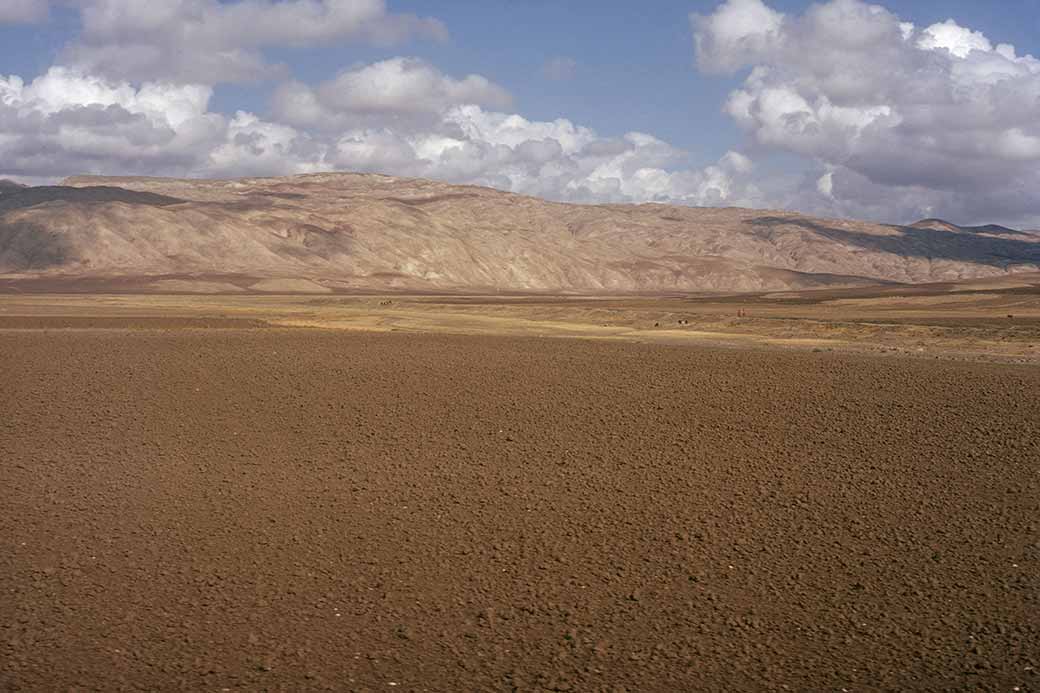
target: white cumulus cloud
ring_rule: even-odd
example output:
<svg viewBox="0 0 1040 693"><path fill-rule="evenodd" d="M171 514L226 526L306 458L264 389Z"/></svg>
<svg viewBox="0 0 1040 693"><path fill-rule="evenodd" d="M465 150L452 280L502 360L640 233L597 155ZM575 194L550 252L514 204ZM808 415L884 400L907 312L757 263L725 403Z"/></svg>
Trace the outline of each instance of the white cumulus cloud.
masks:
<svg viewBox="0 0 1040 693"><path fill-rule="evenodd" d="M16 76L0 77L0 170L4 175L31 180L47 180L80 173L108 174L201 175L304 172L321 163L307 147L308 138L290 127L267 123L250 114L240 113L231 119L208 110L212 90L208 86L150 82L139 86L86 74L72 68L55 67L29 83Z"/></svg>
<svg viewBox="0 0 1040 693"><path fill-rule="evenodd" d="M137 80L163 79L210 84L256 80L282 74L285 69L267 63L263 50L280 46L305 46L355 39L391 44L413 36L444 39L448 32L439 20L389 12L384 0L238 0L229 3L218 0L165 0L156 3L139 0L73 0L80 8L83 27L81 34L64 52L63 61L90 73Z"/></svg>
<svg viewBox="0 0 1040 693"><path fill-rule="evenodd" d="M780 41L785 15L770 8L760 0L728 0L709 16L691 15L690 19L695 31L695 42L698 61L701 68L710 71L726 71L738 68L756 55L772 48Z"/></svg>
<svg viewBox="0 0 1040 693"><path fill-rule="evenodd" d="M333 129L364 123L385 125L404 120L427 121L431 116L435 118L453 105L474 104L496 108L507 108L512 101L509 92L482 76L473 74L458 79L445 75L431 65L419 59L397 57L343 72L332 80L312 88L297 82L285 84L276 91L273 101L274 111L283 121L300 126Z"/></svg>
<svg viewBox="0 0 1040 693"><path fill-rule="evenodd" d="M758 192L745 181L754 164L744 155L732 152L706 168L690 168L686 153L650 134L635 132L609 138L565 118L539 122L502 109L512 102L506 90L481 76L450 77L424 61L396 58L347 70L327 83L310 86L293 81L274 92L273 120L246 111L227 116L208 110L213 88L205 85L115 80L67 67L55 67L29 84L16 76L0 78L0 175L30 180L51 179L79 173L225 177L292 174L328 170L366 171L484 185L560 200L592 202L677 202L693 204L752 204Z"/></svg>
<svg viewBox="0 0 1040 693"><path fill-rule="evenodd" d="M958 25L952 18L942 23L935 24L925 29L918 38L917 45L926 50L945 49L958 58L967 58L972 51L990 52L994 50L993 46L984 34Z"/></svg>
<svg viewBox="0 0 1040 693"><path fill-rule="evenodd" d="M676 201L703 204L739 199L747 201L754 191L734 181L752 167L748 158L733 152L717 165L696 171L684 167L685 153L651 135L634 132L610 139L569 120L534 121L504 109L512 103L508 91L477 74L456 79L419 60L396 58L345 71L331 81L311 87L297 82L286 84L274 94L273 110L279 121L312 133L326 145L326 162L336 168L424 177L489 186L556 199L590 201Z"/></svg>
<svg viewBox="0 0 1040 693"><path fill-rule="evenodd" d="M968 222L996 218L1032 223L1040 219L1040 195L1024 191L1040 189L1040 61L952 21L918 29L881 6L854 0L833 0L811 6L802 16L783 16L758 0L726 0L711 16L694 18L698 60L706 71L750 69L742 85L731 94L724 108L761 149L794 153L811 159L819 168L814 179L786 202L815 210L894 218L937 208ZM882 199L892 201L886 211Z"/></svg>

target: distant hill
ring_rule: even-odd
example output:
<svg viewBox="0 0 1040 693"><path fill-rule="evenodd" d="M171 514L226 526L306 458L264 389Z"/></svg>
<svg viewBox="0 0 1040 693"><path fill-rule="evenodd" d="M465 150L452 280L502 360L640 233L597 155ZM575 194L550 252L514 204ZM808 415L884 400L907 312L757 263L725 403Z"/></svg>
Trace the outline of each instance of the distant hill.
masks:
<svg viewBox="0 0 1040 693"><path fill-rule="evenodd" d="M26 186L17 183L6 179L0 179L0 197L17 192L24 189Z"/></svg>
<svg viewBox="0 0 1040 693"><path fill-rule="evenodd" d="M888 283L925 283L987 278L1040 269L1040 235L994 226L964 228L934 219L905 227L809 217L788 212L658 205L576 205L556 203L485 188L365 174L315 174L295 177L221 181L150 178L71 178L61 186L9 189L0 199L0 275L18 279L96 286L132 286L136 290L203 291L342 291L553 292L595 294L776 290Z"/></svg>
<svg viewBox="0 0 1040 693"><path fill-rule="evenodd" d="M996 235L1022 235L1027 236L1035 234L1035 231L1022 231L999 225L993 224L978 226L960 226L941 219L930 218L916 222L910 225L910 228L939 230L964 233L962 232Z"/></svg>

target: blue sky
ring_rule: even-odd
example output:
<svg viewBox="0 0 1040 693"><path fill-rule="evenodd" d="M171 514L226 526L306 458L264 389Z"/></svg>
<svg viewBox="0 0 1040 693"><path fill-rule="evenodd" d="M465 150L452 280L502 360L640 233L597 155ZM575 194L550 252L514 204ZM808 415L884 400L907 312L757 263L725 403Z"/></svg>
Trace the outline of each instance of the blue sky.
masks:
<svg viewBox="0 0 1040 693"><path fill-rule="evenodd" d="M868 6L855 0L831 0L816 6L803 0L659 0L652 3L465 0L437 3L389 0L375 21L392 22L403 14L433 19L447 31L447 38L418 29L388 40L345 25L341 35L294 38L289 31L243 50L256 52L266 65L246 78L208 75L197 66L166 72L162 61L201 48L169 39L187 20L172 16L156 35L169 42L154 67L134 65L133 50L126 48L127 65L117 64L123 46L148 45L148 36L134 36L144 2L129 0L75 0L51 3L43 19L44 0L0 0L0 75L19 77L27 86L57 66L75 71L79 79L103 80L114 89L124 83L135 89L148 82L179 85L200 82L213 91L203 112L223 116L227 135L238 110L249 111L263 123L293 128L293 134L249 125L254 143L266 137L286 154L325 147L321 165L296 161L279 166L271 151L240 166L241 173L300 172L309 166L426 174L462 182L479 182L562 199L617 201L653 200L712 204L729 202L879 216L889 207L893 216L934 210L973 218L1009 209L1003 220L1040 218L1040 206L1019 196L1008 202L1006 190L972 206L959 199L972 183L942 175L954 148L920 151L916 163L891 160L903 139L878 137L877 152L839 151L819 135L816 142L777 140L769 122L742 122L727 105L730 92L743 88L752 66L791 73L789 82L755 87L759 104L778 89L803 88L798 72L816 76L822 69L790 55L793 42L834 47L807 33L808 18L820 7L838 6L848 15ZM486 91L462 90L485 112L515 113L534 123L559 119L593 130L602 141L623 140L631 132L647 133L665 145L628 143L639 154L600 166L593 181L563 177L560 190L469 163L445 167L422 164L433 139L457 127L457 118L435 124L411 110L382 112L366 103L346 108L329 94L346 88L337 76L397 58L417 58L441 79L459 81L474 73L511 96L508 106ZM964 0L888 0L886 18L848 19L851 36L857 23L912 22L919 32L951 18L963 31L984 34L992 45L1013 43L1023 80L1033 73L1021 57L1040 54L1040 4L1032 0L1005 0L996 12L991 4ZM691 13L724 18L726 7L752 18L739 50L754 44L757 52L731 70L705 70L695 53ZM262 21L264 8L297 0L187 0L201 26L217 26L222 8L249 5ZM293 82L328 97L322 122L286 107L283 88ZM1033 131L1016 122L990 138L1003 137L1015 151L1005 152L1015 169L1031 151ZM876 120L894 120L889 94L863 95L853 106ZM526 160L527 178L560 174L560 166L584 173L596 163L580 162L564 143L561 161L535 175ZM125 5L127 17L104 26L84 27L89 8L107 4L109 11ZM0 174L27 181L65 173L28 161ZM61 162L113 173L121 162L70 153ZM180 166L187 175L237 173L233 164L216 164L211 150L204 164ZM569 74L555 80L546 75L545 65L556 58L574 62ZM811 104L838 102L823 84L801 95ZM4 2L23 7L26 19L2 23ZM499 132L498 139L475 143L486 150L519 145ZM155 173L179 172L172 156L155 159ZM242 48L230 35L225 46L209 41L201 51ZM98 96L98 104L134 110L114 96ZM921 187L932 196L917 206L906 201ZM753 182L735 180L749 170L748 157L760 178ZM758 44L779 37L787 53ZM782 17L769 36L760 24ZM349 4L353 0L312 0L320 5ZM813 112L815 133L829 126ZM950 56L952 61L982 59L982 50L973 56ZM539 142L559 137L537 128ZM1023 190L1034 182L1027 177L1013 185ZM862 64L878 47L863 48ZM569 146L589 148L588 136ZM916 147L935 138L916 136ZM413 148L403 159L395 147ZM441 110L463 105L457 98ZM849 71L866 69L851 60ZM934 171L919 163L934 159ZM391 154L374 157L372 148ZM655 170L673 176L667 182ZM416 145L421 130L425 145Z"/></svg>

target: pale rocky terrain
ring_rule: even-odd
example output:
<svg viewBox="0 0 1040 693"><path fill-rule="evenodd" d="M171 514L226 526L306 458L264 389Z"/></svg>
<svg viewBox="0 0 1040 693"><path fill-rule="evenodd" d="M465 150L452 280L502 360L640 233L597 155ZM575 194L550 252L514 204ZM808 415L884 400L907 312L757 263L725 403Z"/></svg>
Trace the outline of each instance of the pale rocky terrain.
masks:
<svg viewBox="0 0 1040 693"><path fill-rule="evenodd" d="M120 285L143 291L221 293L248 291L275 293L326 293L332 291L522 292L604 294L715 291L762 291L893 283L951 282L1003 277L1013 273L1040 270L1040 234L994 226L963 228L935 219L904 227L854 221L818 219L788 212L658 205L575 205L549 202L490 189L368 174L316 174L292 177L225 181L142 178L75 177L60 186L31 188L0 184L0 279L49 287L86 282L91 290Z"/></svg>

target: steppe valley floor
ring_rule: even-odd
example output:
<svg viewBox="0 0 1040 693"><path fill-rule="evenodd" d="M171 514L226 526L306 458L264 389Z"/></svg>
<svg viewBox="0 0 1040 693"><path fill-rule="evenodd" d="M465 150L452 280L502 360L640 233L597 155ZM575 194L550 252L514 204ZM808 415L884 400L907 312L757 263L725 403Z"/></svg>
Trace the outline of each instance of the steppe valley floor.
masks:
<svg viewBox="0 0 1040 693"><path fill-rule="evenodd" d="M608 341L266 328L235 320L61 325L7 320L0 332L0 686L7 689L671 691L686 690L1038 690L1040 679L1040 367L823 352L733 349Z"/></svg>

